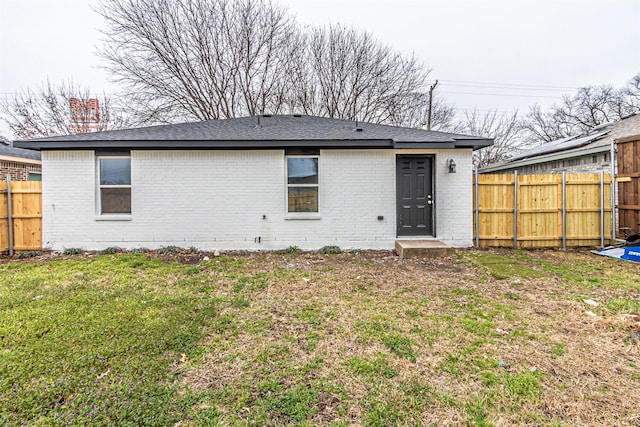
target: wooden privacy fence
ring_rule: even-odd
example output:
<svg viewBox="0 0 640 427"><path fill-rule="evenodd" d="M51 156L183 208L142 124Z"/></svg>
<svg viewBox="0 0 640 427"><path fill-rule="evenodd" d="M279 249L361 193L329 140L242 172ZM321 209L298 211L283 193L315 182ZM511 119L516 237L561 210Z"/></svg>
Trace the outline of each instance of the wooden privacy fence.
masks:
<svg viewBox="0 0 640 427"><path fill-rule="evenodd" d="M618 209L619 223L620 227L626 227L637 229L640 222L640 135L636 135L617 140L618 175L616 180L618 181Z"/></svg>
<svg viewBox="0 0 640 427"><path fill-rule="evenodd" d="M42 246L42 183L33 181L11 181L7 176L7 181L0 181L0 252L5 252L13 255L13 251L32 251L41 250Z"/></svg>
<svg viewBox="0 0 640 427"><path fill-rule="evenodd" d="M520 175L516 173L507 175L483 174L474 176L474 237L477 246L495 246L521 248L584 246L604 246L612 237L612 219L611 178L609 174L600 173L592 174L568 174Z"/></svg>

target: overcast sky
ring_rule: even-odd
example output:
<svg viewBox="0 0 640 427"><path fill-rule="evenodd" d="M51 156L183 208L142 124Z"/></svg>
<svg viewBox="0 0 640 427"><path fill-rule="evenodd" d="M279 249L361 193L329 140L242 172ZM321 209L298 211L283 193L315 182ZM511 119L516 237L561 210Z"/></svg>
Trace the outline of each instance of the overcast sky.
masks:
<svg viewBox="0 0 640 427"><path fill-rule="evenodd" d="M406 54L414 54L432 70L430 77L441 81L436 91L459 107L459 113L476 108L483 112L493 109L510 111L516 108L523 112L534 102L549 105L579 86L605 84L622 85L640 70L640 0L421 0L275 0L288 7L303 25L345 24L369 31L380 41ZM0 96L5 97L19 91L38 86L48 78L54 82L69 79L97 91L114 90L95 53L100 43L102 20L90 7L96 0L0 0ZM3 123L0 133L8 134Z"/></svg>

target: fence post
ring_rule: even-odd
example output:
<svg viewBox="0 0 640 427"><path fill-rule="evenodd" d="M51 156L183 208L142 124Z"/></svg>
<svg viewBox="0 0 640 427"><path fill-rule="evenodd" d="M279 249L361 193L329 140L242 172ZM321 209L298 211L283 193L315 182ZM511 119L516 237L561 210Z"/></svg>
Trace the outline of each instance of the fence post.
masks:
<svg viewBox="0 0 640 427"><path fill-rule="evenodd" d="M513 242L514 249L517 249L518 240L517 235L518 229L517 225L518 213L518 172L516 169L514 172L514 210L513 208L514 216L513 220L514 224L513 226L514 228L514 238L513 236L514 244Z"/></svg>
<svg viewBox="0 0 640 427"><path fill-rule="evenodd" d="M566 196L566 171L562 171L562 240L563 250L566 250L567 232L567 219Z"/></svg>
<svg viewBox="0 0 640 427"><path fill-rule="evenodd" d="M618 189L617 184L615 179L617 174L616 163L616 154L615 141L611 141L611 145L610 153L611 169L611 213L612 235L612 240L614 243L617 238L617 213L616 209L617 197Z"/></svg>
<svg viewBox="0 0 640 427"><path fill-rule="evenodd" d="M475 199L475 246L479 248L479 201L478 196L479 198L478 181L478 169L476 166L475 173L475 186L474 184Z"/></svg>
<svg viewBox="0 0 640 427"><path fill-rule="evenodd" d="M604 248L605 244L604 245L605 235L605 212L604 203L605 199L604 188L604 170L601 170L600 173L600 229L601 247Z"/></svg>
<svg viewBox="0 0 640 427"><path fill-rule="evenodd" d="M7 192L7 213L8 235L8 246L9 256L14 256L13 237L13 224L12 220L13 220L12 206L11 183L11 179L10 174L6 174Z"/></svg>

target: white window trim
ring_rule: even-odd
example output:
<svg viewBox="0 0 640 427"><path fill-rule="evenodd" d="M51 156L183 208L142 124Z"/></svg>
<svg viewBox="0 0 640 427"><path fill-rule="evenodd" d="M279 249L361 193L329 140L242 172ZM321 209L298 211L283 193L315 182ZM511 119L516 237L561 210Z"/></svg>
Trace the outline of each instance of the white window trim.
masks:
<svg viewBox="0 0 640 427"><path fill-rule="evenodd" d="M100 185L100 159L111 158L119 158L128 157L131 163L131 158L130 154L125 155L95 155L96 175L96 214L94 219L98 221L131 221L131 213L102 213L101 200L101 189L106 188L132 188L132 184L126 185Z"/></svg>
<svg viewBox="0 0 640 427"><path fill-rule="evenodd" d="M131 215L129 214L103 214L94 217L95 222L96 221L131 221L132 219Z"/></svg>
<svg viewBox="0 0 640 427"><path fill-rule="evenodd" d="M284 191L285 195L284 200L284 204L285 220L317 220L321 219L320 211L321 213L320 180L321 170L320 159L320 155L316 154L310 155L298 155L292 154L290 155L285 155L285 167L284 176L285 186ZM318 184L288 184L288 158L314 158L318 159ZM288 201L288 189L292 187L301 187L318 188L318 212L289 212Z"/></svg>

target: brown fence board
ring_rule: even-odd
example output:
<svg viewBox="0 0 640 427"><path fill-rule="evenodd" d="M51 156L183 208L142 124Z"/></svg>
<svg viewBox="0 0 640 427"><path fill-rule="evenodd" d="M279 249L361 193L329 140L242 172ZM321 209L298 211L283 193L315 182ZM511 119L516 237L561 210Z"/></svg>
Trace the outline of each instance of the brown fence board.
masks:
<svg viewBox="0 0 640 427"><path fill-rule="evenodd" d="M482 174L478 176L478 227L474 216L474 232L478 230L480 246L503 246L512 247L514 243L514 217L517 225L517 248L563 247L563 196L562 175L556 174L532 175L521 175L517 177L517 201L515 201L515 175ZM604 207L604 235L607 242L612 237L611 222L611 178L607 173L601 187L601 174L565 174L566 232L565 238L567 246L595 246L601 243L601 214ZM601 190L604 190L604 206L601 206L602 197Z"/></svg>
<svg viewBox="0 0 640 427"><path fill-rule="evenodd" d="M519 177L518 182L519 187L518 194L518 211L519 215L518 222L518 240L522 241L521 246L526 247L542 247L555 244L555 241L562 231L561 213L558 209L558 202L561 198L561 192L558 191L557 176L551 175L524 175Z"/></svg>
<svg viewBox="0 0 640 427"><path fill-rule="evenodd" d="M618 178L628 178L627 182L618 182L618 208L619 226L637 229L640 222L640 136L626 138L617 142Z"/></svg>
<svg viewBox="0 0 640 427"><path fill-rule="evenodd" d="M11 215L13 226L13 251L28 251L41 250L42 246L42 183L30 181L11 181L11 198L12 210ZM0 181L0 252L8 252L9 248L7 186L6 181Z"/></svg>

